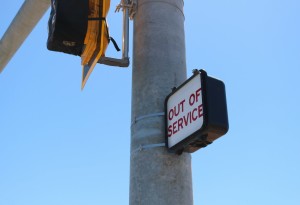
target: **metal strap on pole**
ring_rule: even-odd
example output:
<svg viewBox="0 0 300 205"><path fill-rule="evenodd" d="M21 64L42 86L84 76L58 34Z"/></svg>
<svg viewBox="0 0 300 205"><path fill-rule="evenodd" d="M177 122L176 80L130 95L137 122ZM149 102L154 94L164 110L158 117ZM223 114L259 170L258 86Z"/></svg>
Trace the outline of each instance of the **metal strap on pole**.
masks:
<svg viewBox="0 0 300 205"><path fill-rule="evenodd" d="M163 143L152 144L142 145L138 145L140 146L136 149L131 152L133 153L139 151L141 151L154 148L160 147L164 147L166 146L165 142ZM132 123L131 126L137 123L138 121L149 118L158 117L164 116L166 114L163 112L159 112L161 113L154 113L150 114L137 117L135 119Z"/></svg>
<svg viewBox="0 0 300 205"><path fill-rule="evenodd" d="M137 123L138 121L149 118L156 117L164 116L166 114L163 112L159 112L161 113L154 113L150 114L137 117L135 117L135 118L131 125L133 125Z"/></svg>

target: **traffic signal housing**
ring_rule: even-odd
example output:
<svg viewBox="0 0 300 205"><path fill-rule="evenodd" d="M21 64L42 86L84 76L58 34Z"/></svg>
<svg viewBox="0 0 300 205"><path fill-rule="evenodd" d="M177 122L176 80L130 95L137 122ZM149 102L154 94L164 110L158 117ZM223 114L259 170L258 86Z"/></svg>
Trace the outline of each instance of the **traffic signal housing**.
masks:
<svg viewBox="0 0 300 205"><path fill-rule="evenodd" d="M83 48L85 38L88 26L89 0L51 0L51 8L50 17L48 23L48 31L47 48L50 50L74 55L81 56Z"/></svg>
<svg viewBox="0 0 300 205"><path fill-rule="evenodd" d="M82 89L93 69L102 56L104 58L106 49L111 40L118 51L120 50L113 39L110 37L106 19L110 6L110 0L51 0L51 11L48 23L49 30L47 44L48 49L53 51L62 52L69 54L81 56L82 74Z"/></svg>

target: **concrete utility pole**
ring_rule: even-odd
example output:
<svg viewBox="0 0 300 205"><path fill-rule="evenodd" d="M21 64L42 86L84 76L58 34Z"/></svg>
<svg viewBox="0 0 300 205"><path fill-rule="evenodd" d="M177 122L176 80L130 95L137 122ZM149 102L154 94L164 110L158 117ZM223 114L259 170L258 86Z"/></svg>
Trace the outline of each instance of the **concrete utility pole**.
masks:
<svg viewBox="0 0 300 205"><path fill-rule="evenodd" d="M183 0L137 0L137 10L134 19L133 75L132 90L132 111L131 144L130 185L130 205L193 205L191 166L191 155L186 153L179 155L169 153L164 146L164 101L166 97L170 92L172 88L179 85L186 80L186 71ZM0 73L7 63L23 42L48 8L50 4L50 0L26 0L19 12L4 35L0 42Z"/></svg>
<svg viewBox="0 0 300 205"><path fill-rule="evenodd" d="M50 0L25 0L22 6L7 30L0 41L0 74L2 71L24 41L47 10L50 5Z"/></svg>
<svg viewBox="0 0 300 205"><path fill-rule="evenodd" d="M179 85L186 80L186 68L184 27L183 0L138 0L137 5L137 12L134 18L133 63L132 96L132 115L131 138L130 192L130 205L193 205L191 166L191 158L190 154L184 153L180 156L175 154L168 153L164 146L164 101L166 96L170 93L172 88Z"/></svg>

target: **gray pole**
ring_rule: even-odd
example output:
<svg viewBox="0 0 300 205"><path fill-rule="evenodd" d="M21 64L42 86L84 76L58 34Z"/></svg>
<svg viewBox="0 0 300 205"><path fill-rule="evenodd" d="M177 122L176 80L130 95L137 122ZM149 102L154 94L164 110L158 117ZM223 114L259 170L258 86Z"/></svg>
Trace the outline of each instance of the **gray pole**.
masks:
<svg viewBox="0 0 300 205"><path fill-rule="evenodd" d="M133 61L132 98L131 152L130 167L130 205L193 205L191 166L191 155L186 153L179 155L168 153L166 148L161 146L165 141L164 136L164 102L165 98L170 92L173 87L177 86L186 80L185 38L184 31L184 27L183 0L138 0L137 12L134 18Z"/></svg>
<svg viewBox="0 0 300 205"><path fill-rule="evenodd" d="M0 74L2 71L24 41L31 32L35 26L42 17L49 7L50 5L50 0L26 0L22 6L7 30L0 41Z"/></svg>

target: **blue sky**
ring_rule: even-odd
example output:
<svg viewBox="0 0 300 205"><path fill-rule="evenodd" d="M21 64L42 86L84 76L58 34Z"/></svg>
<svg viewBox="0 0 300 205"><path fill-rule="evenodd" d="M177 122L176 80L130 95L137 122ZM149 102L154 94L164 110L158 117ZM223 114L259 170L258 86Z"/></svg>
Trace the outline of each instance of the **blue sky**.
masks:
<svg viewBox="0 0 300 205"><path fill-rule="evenodd" d="M230 130L226 135L216 141L211 145L192 154L192 163L194 198L194 204L214 205L218 204L233 205L280 205L284 204L296 205L300 204L300 141L299 126L300 84L299 80L300 56L300 2L295 0L240 0L212 1L185 1L185 21L187 72L189 77L195 68L204 68L209 75L224 80L226 87ZM35 205L128 204L129 178L130 113L131 105L131 65L127 68L115 68L98 64L89 79L84 90L80 91L81 75L80 57L51 52L46 49L48 11L0 75L0 205ZM19 0L3 1L0 10L0 34L1 37L24 1ZM111 34L121 45L121 14L112 12L119 1L112 0L108 19ZM116 57L120 56L110 44L106 55Z"/></svg>

